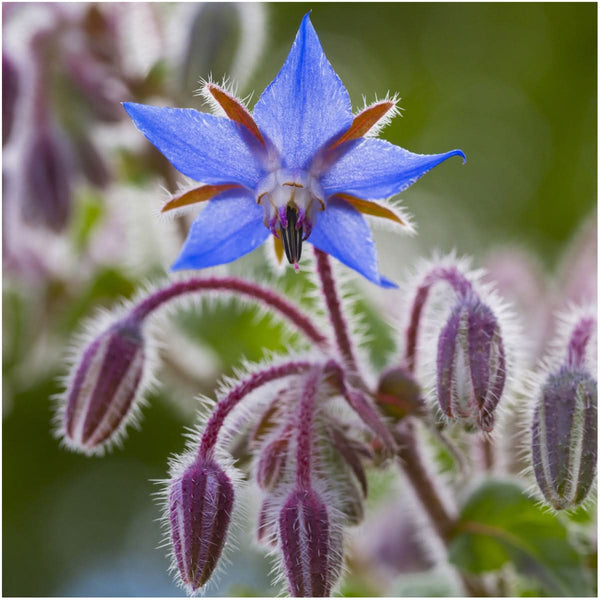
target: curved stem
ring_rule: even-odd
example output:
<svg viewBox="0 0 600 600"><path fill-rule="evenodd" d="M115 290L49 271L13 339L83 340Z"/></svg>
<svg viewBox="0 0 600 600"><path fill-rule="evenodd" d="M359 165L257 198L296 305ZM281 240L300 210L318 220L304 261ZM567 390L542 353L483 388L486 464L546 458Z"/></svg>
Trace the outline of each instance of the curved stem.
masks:
<svg viewBox="0 0 600 600"><path fill-rule="evenodd" d="M314 364L307 361L293 361L273 366L253 374L233 388L223 399L219 401L207 424L201 439L198 456L203 459L207 459L212 455L218 439L218 435L226 417L243 398L259 387L277 379L302 373L314 368Z"/></svg>
<svg viewBox="0 0 600 600"><path fill-rule="evenodd" d="M300 488L308 490L311 486L311 477L312 433L313 417L316 393L317 395L318 384L323 372L322 366L311 371L306 378L303 385L297 419L297 448L296 452L297 462L297 483Z"/></svg>
<svg viewBox="0 0 600 600"><path fill-rule="evenodd" d="M332 324L338 348L343 359L350 370L357 373L357 364L351 339L348 330L347 324L344 318L341 305L335 283L329 258L327 254L315 248L314 251L316 259L316 270L320 280L321 288L326 304L331 324Z"/></svg>
<svg viewBox="0 0 600 600"><path fill-rule="evenodd" d="M285 317L300 331L315 344L325 350L329 345L327 339L313 324L308 316L283 296L269 289L260 286L252 282L232 277L211 277L209 278L194 278L173 283L154 292L138 304L131 312L131 318L140 321L167 302L186 294L201 292L221 291L233 293L249 297L270 308L275 310Z"/></svg>
<svg viewBox="0 0 600 600"><path fill-rule="evenodd" d="M410 372L414 374L415 368L416 350L418 330L424 306L432 286L440 281L444 281L448 283L458 295L462 296L473 290L471 284L456 267L436 267L426 275L422 283L418 288L411 308L409 326L406 332L406 340L405 363Z"/></svg>

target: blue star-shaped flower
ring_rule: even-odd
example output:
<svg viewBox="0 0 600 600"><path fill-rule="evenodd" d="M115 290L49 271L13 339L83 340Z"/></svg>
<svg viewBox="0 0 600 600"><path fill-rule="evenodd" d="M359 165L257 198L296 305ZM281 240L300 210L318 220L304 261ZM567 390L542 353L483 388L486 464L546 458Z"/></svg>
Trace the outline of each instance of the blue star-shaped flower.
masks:
<svg viewBox="0 0 600 600"><path fill-rule="evenodd" d="M379 274L376 252L369 227L361 213L387 218L402 224L402 220L391 208L379 203L407 188L432 168L454 155L465 156L459 149L432 155L415 154L383 140L364 137L383 117L396 107L392 99L377 102L353 117L348 92L325 56L314 28L306 14L284 66L259 98L252 116L240 102L219 86L208 83L205 90L223 110L226 117L215 116L188 109L167 108L128 103L123 105L138 128L168 159L179 171L204 185L174 197L162 210L166 210L202 201L210 200L194 222L184 247L172 269L197 269L230 262L258 247L272 234L279 257L285 252L289 262L297 267L304 241L333 256L371 281L384 287L395 286Z"/></svg>

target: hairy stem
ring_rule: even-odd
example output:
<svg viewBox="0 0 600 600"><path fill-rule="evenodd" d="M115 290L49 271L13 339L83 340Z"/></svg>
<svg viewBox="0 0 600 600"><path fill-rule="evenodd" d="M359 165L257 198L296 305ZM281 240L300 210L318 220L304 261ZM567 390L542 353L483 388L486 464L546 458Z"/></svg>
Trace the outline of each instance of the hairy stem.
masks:
<svg viewBox="0 0 600 600"><path fill-rule="evenodd" d="M314 368L314 364L306 361L292 361L271 367L253 374L233 388L224 398L219 401L207 424L201 439L198 456L204 459L211 457L217 442L219 433L226 417L243 398L256 389L272 381L285 377L302 373Z"/></svg>
<svg viewBox="0 0 600 600"><path fill-rule="evenodd" d="M419 448L415 429L416 421L411 417L406 417L394 432L399 447L398 454L401 466L430 521L434 529L445 546L449 545L456 528L457 516L442 500L437 486L426 466ZM464 586L470 595L475 597L488 596L489 594L483 585L475 578L466 576L461 573L461 579Z"/></svg>
<svg viewBox="0 0 600 600"><path fill-rule="evenodd" d="M436 267L426 275L422 283L418 288L411 308L409 325L406 332L406 340L405 363L410 372L414 373L415 369L416 351L418 331L423 309L428 297L431 287L435 284L441 281L447 282L459 296L465 295L473 289L470 283L455 267Z"/></svg>
<svg viewBox="0 0 600 600"><path fill-rule="evenodd" d="M325 350L328 346L328 340L313 324L310 318L295 305L280 294L251 282L233 277L210 277L208 278L194 278L173 283L156 291L142 301L132 310L131 317L138 320L143 320L151 313L167 302L186 294L192 293L218 291L227 292L246 296L276 311L285 317L300 331L316 345Z"/></svg>
<svg viewBox="0 0 600 600"><path fill-rule="evenodd" d="M335 334L337 345L344 362L351 371L357 373L357 364L351 339L349 333L346 321L343 315L341 305L333 276L331 264L327 254L315 248L316 268L321 284L321 288L326 304L329 317Z"/></svg>
<svg viewBox="0 0 600 600"><path fill-rule="evenodd" d="M311 480L312 432L313 418L315 399L318 388L318 384L323 372L322 368L315 368L306 376L302 389L300 403L297 418L297 428L298 432L297 437L297 448L296 452L297 460L297 480L298 486L304 489L309 489L311 486Z"/></svg>

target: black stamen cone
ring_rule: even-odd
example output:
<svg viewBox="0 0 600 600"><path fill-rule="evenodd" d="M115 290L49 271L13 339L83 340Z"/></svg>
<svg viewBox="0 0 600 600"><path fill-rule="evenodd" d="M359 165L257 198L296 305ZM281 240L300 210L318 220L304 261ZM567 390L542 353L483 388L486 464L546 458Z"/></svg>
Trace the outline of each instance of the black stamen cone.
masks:
<svg viewBox="0 0 600 600"><path fill-rule="evenodd" d="M294 206L288 205L286 210L287 224L287 228L281 228L280 230L286 256L290 264L294 264L300 261L302 249L302 240L303 232L302 228L298 229L296 228L298 212Z"/></svg>

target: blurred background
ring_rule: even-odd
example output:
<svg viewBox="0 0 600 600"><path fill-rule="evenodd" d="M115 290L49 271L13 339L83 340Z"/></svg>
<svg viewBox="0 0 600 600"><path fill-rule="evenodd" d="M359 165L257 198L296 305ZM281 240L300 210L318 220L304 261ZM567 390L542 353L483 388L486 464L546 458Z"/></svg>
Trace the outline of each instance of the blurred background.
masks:
<svg viewBox="0 0 600 600"><path fill-rule="evenodd" d="M197 393L212 395L218 377L246 358L257 361L268 350L282 350L294 343L280 326L233 302L178 312L162 340L161 388L149 396L140 431L132 430L123 447L102 458L88 458L67 452L52 435L53 397L62 390L57 378L65 372L65 353L76 330L100 307L112 307L150 280L160 280L177 254L193 216L171 220L159 219L158 212L168 193L184 181L132 126L119 103L126 100L207 110L196 93L200 77L230 78L252 105L283 63L303 14L309 11L328 58L349 90L355 109L390 92L400 94L402 112L381 136L416 153L435 153L461 147L469 162L447 161L401 196L419 230L416 238L377 232L381 271L399 281L410 264L437 249L473 255L476 266L486 266L529 324L536 360L552 330L552 311L570 301L596 297L597 7L592 3L514 4L353 3L69 4L4 3L3 8L3 115L3 594L7 596L181 596L169 577L158 517L162 510L152 495L167 472L167 456L182 451L184 427L194 424ZM351 556L352 573L341 588L346 595L448 595L456 591L448 574L433 571L430 552L420 552L417 526L399 510L403 484L391 473L373 478L368 524L370 535ZM229 565L210 595L272 595L269 561L249 543L250 533L241 535ZM393 312L395 297L357 280L373 341L368 349L373 366L383 367L394 349L394 337L379 315ZM227 268L230 272L272 279L262 248ZM301 298L305 277L286 272L281 284ZM397 523L397 535L389 536L389 522Z"/></svg>

